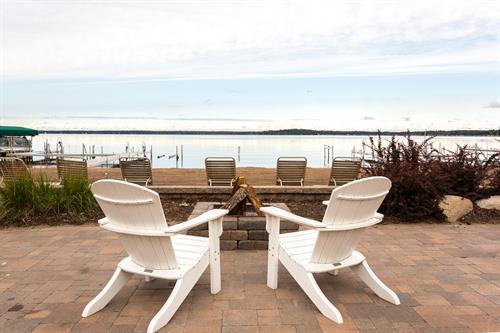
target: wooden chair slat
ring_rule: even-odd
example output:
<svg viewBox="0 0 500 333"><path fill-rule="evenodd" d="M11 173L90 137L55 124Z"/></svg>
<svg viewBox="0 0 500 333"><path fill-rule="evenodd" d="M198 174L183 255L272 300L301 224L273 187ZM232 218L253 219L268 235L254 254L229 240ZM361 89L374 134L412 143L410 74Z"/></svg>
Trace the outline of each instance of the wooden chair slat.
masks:
<svg viewBox="0 0 500 333"><path fill-rule="evenodd" d="M30 174L28 168L24 162L24 161L18 158L13 158L7 157L0 159L0 176L2 177L2 181L5 182L14 181L19 178L26 177L30 178Z"/></svg>
<svg viewBox="0 0 500 333"><path fill-rule="evenodd" d="M304 157L280 157L277 161L277 168L276 185L297 185L302 186L304 185L306 169L307 165L307 159Z"/></svg>
<svg viewBox="0 0 500 333"><path fill-rule="evenodd" d="M354 159L346 157L338 157L333 159L332 165L329 183L330 186L340 186L348 183L352 181L357 179L361 170L361 159Z"/></svg>
<svg viewBox="0 0 500 333"><path fill-rule="evenodd" d="M82 178L88 180L88 176L87 163L86 161L82 161L63 159L57 159L56 163L57 167L58 176L61 181L72 178Z"/></svg>
<svg viewBox="0 0 500 333"><path fill-rule="evenodd" d="M213 186L231 186L233 182L236 178L236 164L234 158L228 157L207 157L205 160L205 166L207 177L207 181L208 185Z"/></svg>
<svg viewBox="0 0 500 333"><path fill-rule="evenodd" d="M139 158L131 159L127 158L125 159L120 159L119 163L123 179L128 182L136 184L145 186L149 185L153 185L153 178L151 164L150 160L146 158Z"/></svg>

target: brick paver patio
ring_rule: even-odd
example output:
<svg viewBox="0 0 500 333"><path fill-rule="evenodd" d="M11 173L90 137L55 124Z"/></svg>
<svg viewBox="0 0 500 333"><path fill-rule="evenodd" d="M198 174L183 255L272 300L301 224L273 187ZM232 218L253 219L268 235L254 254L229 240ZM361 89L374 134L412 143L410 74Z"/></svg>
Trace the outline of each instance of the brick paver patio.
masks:
<svg viewBox="0 0 500 333"><path fill-rule="evenodd" d="M400 296L402 304L396 307L375 297L350 270L344 270L337 277L319 273L317 279L324 292L338 307L346 322L340 326L324 318L315 308L298 286L284 270L280 270L279 289L273 290L266 287L266 251L230 251L222 253L223 290L217 295L210 295L207 274L205 274L168 325L159 332L273 332L489 332L500 331L500 225L442 225L420 224L416 225L381 225L366 232L360 249L367 257L374 271ZM168 296L172 285L162 281L147 283L138 279L132 279L116 298L102 311L88 318L80 318L85 304L98 293L110 277L117 263L125 255L115 236L94 226L67 226L27 229L0 230L0 332L52 332L144 332L151 318L160 308Z"/></svg>

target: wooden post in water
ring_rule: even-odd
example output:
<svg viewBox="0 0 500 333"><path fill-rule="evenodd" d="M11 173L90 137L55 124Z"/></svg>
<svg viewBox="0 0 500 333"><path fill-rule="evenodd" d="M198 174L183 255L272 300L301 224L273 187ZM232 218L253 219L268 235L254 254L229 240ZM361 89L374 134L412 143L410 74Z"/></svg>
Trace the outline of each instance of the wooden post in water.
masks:
<svg viewBox="0 0 500 333"><path fill-rule="evenodd" d="M179 158L178 150L178 146L176 146L176 151L175 155L176 163L176 168L178 168Z"/></svg>

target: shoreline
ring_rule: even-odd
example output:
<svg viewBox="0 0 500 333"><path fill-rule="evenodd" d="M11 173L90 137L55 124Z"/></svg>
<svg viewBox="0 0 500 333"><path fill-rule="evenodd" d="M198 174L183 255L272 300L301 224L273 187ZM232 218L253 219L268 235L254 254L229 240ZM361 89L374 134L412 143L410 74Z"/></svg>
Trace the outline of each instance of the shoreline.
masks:
<svg viewBox="0 0 500 333"><path fill-rule="evenodd" d="M153 184L159 186L208 186L207 181L205 168L153 168ZM236 174L239 176L244 176L251 185L258 186L274 186L276 179L276 168L252 167L236 167ZM309 186L320 185L328 185L331 168L307 168L306 174L305 185ZM105 179L107 174L110 179L121 179L121 172L119 168L88 168L89 177L89 181L93 182L99 179ZM33 174L47 176L50 180L57 181L57 171L55 167L31 168Z"/></svg>
<svg viewBox="0 0 500 333"><path fill-rule="evenodd" d="M248 131L169 131L153 130L149 131L145 130L39 130L39 134L98 134L121 135L246 135L279 136L295 135L300 136L316 135L319 136L376 136L380 134L382 136L407 136L408 131L338 131L320 130L298 129L288 129L284 130ZM467 137L483 136L490 137L499 137L499 130L493 129L487 130L442 130L420 131L414 131L410 132L411 136L424 136L428 137L437 136L445 136L454 137L452 136Z"/></svg>

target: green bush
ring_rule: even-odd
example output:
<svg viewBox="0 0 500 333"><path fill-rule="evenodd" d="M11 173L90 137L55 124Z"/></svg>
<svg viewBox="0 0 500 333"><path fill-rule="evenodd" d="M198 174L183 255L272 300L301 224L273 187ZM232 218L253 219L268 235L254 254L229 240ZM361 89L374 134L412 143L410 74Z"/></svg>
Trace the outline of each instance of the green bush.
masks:
<svg viewBox="0 0 500 333"><path fill-rule="evenodd" d="M31 220L42 217L53 217L62 214L76 215L87 214L94 214L98 208L97 204L90 190L88 181L85 179L74 178L63 181L60 186L53 185L45 178L34 179L27 177L21 177L16 180L7 182L0 188L0 218L11 221L22 220Z"/></svg>

